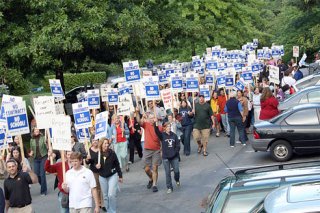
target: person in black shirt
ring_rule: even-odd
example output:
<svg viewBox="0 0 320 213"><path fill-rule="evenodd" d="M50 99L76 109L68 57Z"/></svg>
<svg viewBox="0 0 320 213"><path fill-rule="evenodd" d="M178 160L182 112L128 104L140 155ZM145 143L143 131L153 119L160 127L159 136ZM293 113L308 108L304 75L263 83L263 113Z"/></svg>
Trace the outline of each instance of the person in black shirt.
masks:
<svg viewBox="0 0 320 213"><path fill-rule="evenodd" d="M103 198L101 190L101 188L99 180L99 169L97 169L98 160L98 156L102 154L101 153L99 147L99 141L95 139L94 140L95 136L93 134L91 137L91 144L92 144L89 150L89 153L86 160L86 164L90 165L89 166L89 169L93 172L96 182L97 186L98 200L100 208L102 208L103 211L106 211L106 208L104 207ZM103 143L103 139L101 140L101 143Z"/></svg>
<svg viewBox="0 0 320 213"><path fill-rule="evenodd" d="M38 183L37 175L30 170L25 166L23 167L22 171L18 172L18 163L13 159L11 159L6 162L7 171L9 176L4 182L4 188L6 204L6 212L10 207L11 212L24 213L32 213L32 208L31 204L32 200L31 197L29 184Z"/></svg>
<svg viewBox="0 0 320 213"><path fill-rule="evenodd" d="M104 199L104 203L107 209L107 212L116 212L116 195L118 186L118 182L122 183L123 181L122 174L119 162L117 156L114 151L109 148L111 142L107 139L103 139L103 141L101 149L100 164L95 165L97 166L95 167L99 169L99 180L103 194Z"/></svg>
<svg viewBox="0 0 320 213"><path fill-rule="evenodd" d="M5 200L2 188L0 186L0 213L4 213L5 207Z"/></svg>

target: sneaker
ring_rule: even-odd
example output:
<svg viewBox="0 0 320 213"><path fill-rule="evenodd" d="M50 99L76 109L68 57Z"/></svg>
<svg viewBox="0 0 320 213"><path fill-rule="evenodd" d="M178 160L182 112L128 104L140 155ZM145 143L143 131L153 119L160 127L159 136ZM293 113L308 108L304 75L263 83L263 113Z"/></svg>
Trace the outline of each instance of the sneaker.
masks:
<svg viewBox="0 0 320 213"><path fill-rule="evenodd" d="M158 190L157 186L153 186L152 189L153 192L158 192Z"/></svg>
<svg viewBox="0 0 320 213"><path fill-rule="evenodd" d="M128 162L129 165L134 163L131 161Z"/></svg>
<svg viewBox="0 0 320 213"><path fill-rule="evenodd" d="M172 193L172 189L170 188L167 189L167 194L168 194Z"/></svg>
<svg viewBox="0 0 320 213"><path fill-rule="evenodd" d="M242 142L240 141L236 141L236 143L240 144Z"/></svg>
<svg viewBox="0 0 320 213"><path fill-rule="evenodd" d="M147 187L149 190L152 186L153 182L154 181L150 180L147 185Z"/></svg>
<svg viewBox="0 0 320 213"><path fill-rule="evenodd" d="M219 137L220 135L220 133L216 133L216 137Z"/></svg>
<svg viewBox="0 0 320 213"><path fill-rule="evenodd" d="M232 146L229 147L234 148L235 146L230 145Z"/></svg>
<svg viewBox="0 0 320 213"><path fill-rule="evenodd" d="M180 181L177 181L176 183L177 187L180 187L181 186Z"/></svg>
<svg viewBox="0 0 320 213"><path fill-rule="evenodd" d="M243 144L242 145L242 146L246 146L246 143L245 143Z"/></svg>

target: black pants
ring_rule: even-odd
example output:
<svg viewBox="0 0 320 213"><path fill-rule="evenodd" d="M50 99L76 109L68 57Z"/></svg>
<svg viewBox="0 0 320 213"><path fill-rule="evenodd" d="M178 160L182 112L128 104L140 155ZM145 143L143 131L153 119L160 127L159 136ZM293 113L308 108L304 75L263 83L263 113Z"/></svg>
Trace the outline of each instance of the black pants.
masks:
<svg viewBox="0 0 320 213"><path fill-rule="evenodd" d="M139 157L142 158L142 150L141 141L141 137L137 136L134 134L132 135L130 135L129 142L129 148L130 152L129 161L134 162L134 157L135 147L136 147Z"/></svg>

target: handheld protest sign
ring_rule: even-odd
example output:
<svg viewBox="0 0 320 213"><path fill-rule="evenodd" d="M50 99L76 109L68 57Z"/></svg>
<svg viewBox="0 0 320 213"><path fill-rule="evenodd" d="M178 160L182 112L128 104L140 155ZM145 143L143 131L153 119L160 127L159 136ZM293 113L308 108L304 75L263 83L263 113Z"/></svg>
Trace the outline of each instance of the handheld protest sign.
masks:
<svg viewBox="0 0 320 213"><path fill-rule="evenodd" d="M37 98L33 98L35 114L35 118L37 122L37 128L40 129L46 129L51 128L52 119L55 114L56 109L55 108L54 97L50 96L41 96Z"/></svg>
<svg viewBox="0 0 320 213"><path fill-rule="evenodd" d="M252 83L253 81L252 71L251 70L250 71L251 67L245 67L242 72L241 76L244 80L246 83ZM250 69L247 69L248 68Z"/></svg>
<svg viewBox="0 0 320 213"><path fill-rule="evenodd" d="M238 80L233 89L237 91L238 90L239 90L243 91L245 88L245 82L241 79L239 80Z"/></svg>
<svg viewBox="0 0 320 213"><path fill-rule="evenodd" d="M99 89L95 89L93 90L89 90L87 91L88 97L88 105L89 109L99 109L100 107L100 98Z"/></svg>
<svg viewBox="0 0 320 213"><path fill-rule="evenodd" d="M199 90L199 81L198 77L199 77L197 73L187 73L186 76L186 92L198 92Z"/></svg>
<svg viewBox="0 0 320 213"><path fill-rule="evenodd" d="M123 63L124 74L126 82L130 83L134 83L140 81L141 77L140 73L139 64L137 60L136 61L132 61L126 62Z"/></svg>
<svg viewBox="0 0 320 213"><path fill-rule="evenodd" d="M108 103L111 107L112 106L118 105L118 90L116 88L112 88L108 93Z"/></svg>
<svg viewBox="0 0 320 213"><path fill-rule="evenodd" d="M52 134L53 142L52 140L53 149L56 150L72 151L71 140L71 130L70 125L71 127L71 121L70 116L60 115L55 115L52 121Z"/></svg>
<svg viewBox="0 0 320 213"><path fill-rule="evenodd" d="M217 80L217 84L218 88L222 88L226 86L225 85L226 79L224 74L221 74L216 76Z"/></svg>
<svg viewBox="0 0 320 213"><path fill-rule="evenodd" d="M279 75L279 67L275 66L269 65L269 81L279 85L280 84Z"/></svg>
<svg viewBox="0 0 320 213"><path fill-rule="evenodd" d="M207 85L200 85L200 95L204 95L205 101L209 101L210 99L210 93L209 86Z"/></svg>
<svg viewBox="0 0 320 213"><path fill-rule="evenodd" d="M30 133L29 128L27 113L25 101L20 102L12 103L4 105L5 109L5 113L7 124L8 130L7 128L8 132L11 136L13 136Z"/></svg>
<svg viewBox="0 0 320 213"><path fill-rule="evenodd" d="M65 98L64 93L59 79L49 79L50 88L51 90L52 96L60 100L66 99Z"/></svg>
<svg viewBox="0 0 320 213"><path fill-rule="evenodd" d="M72 104L73 112L75 123L76 130L77 129L87 128L92 126L91 120L90 113L89 109L88 104L87 102L82 102L80 103L76 103Z"/></svg>
<svg viewBox="0 0 320 213"><path fill-rule="evenodd" d="M85 92L79 92L81 93L77 94L77 98L78 102L87 102L88 100L88 94Z"/></svg>
<svg viewBox="0 0 320 213"><path fill-rule="evenodd" d="M130 91L130 89L131 85L129 85L125 82L126 83L119 83L118 86L118 94L121 95L127 94L131 94ZM132 88L133 92L135 95L135 90L133 85Z"/></svg>
<svg viewBox="0 0 320 213"><path fill-rule="evenodd" d="M209 72L208 72L205 77L205 79L206 85L213 86L214 86L214 81L215 83L214 78L214 77L213 73Z"/></svg>
<svg viewBox="0 0 320 213"><path fill-rule="evenodd" d="M95 132L95 139L97 140L101 138L106 137L107 128L108 118L108 114L107 110L96 115Z"/></svg>
<svg viewBox="0 0 320 213"><path fill-rule="evenodd" d="M170 89L166 89L159 91L161 92L161 96L164 106L165 110L170 110L168 109L172 110L173 108L173 101L172 101L173 99L172 94Z"/></svg>
<svg viewBox="0 0 320 213"><path fill-rule="evenodd" d="M124 115L130 116L130 113L135 111L134 108L131 94L124 94L119 96L119 102L117 110L117 115L121 115L126 116Z"/></svg>
<svg viewBox="0 0 320 213"><path fill-rule="evenodd" d="M146 80L145 78L145 83L146 99L151 100L156 100L160 98L160 93L159 89L158 76L154 76L150 77L149 76Z"/></svg>
<svg viewBox="0 0 320 213"><path fill-rule="evenodd" d="M108 101L107 94L108 88L108 84L101 84L100 88L100 92L101 100L102 102L106 102Z"/></svg>
<svg viewBox="0 0 320 213"><path fill-rule="evenodd" d="M163 85L168 83L168 77L167 79L166 72L162 70L158 72L159 82L160 85Z"/></svg>
<svg viewBox="0 0 320 213"><path fill-rule="evenodd" d="M225 78L225 87L229 89L233 87L234 85L234 81L235 77L234 79L235 76L231 74L230 75L226 75Z"/></svg>
<svg viewBox="0 0 320 213"><path fill-rule="evenodd" d="M76 134L78 139L80 143L85 143L85 140L88 138L90 138L89 128L85 128L81 129L76 129Z"/></svg>
<svg viewBox="0 0 320 213"><path fill-rule="evenodd" d="M174 73L176 74L171 75L170 79L171 81L171 88L173 92L182 92L183 90L183 81L182 74L178 74Z"/></svg>

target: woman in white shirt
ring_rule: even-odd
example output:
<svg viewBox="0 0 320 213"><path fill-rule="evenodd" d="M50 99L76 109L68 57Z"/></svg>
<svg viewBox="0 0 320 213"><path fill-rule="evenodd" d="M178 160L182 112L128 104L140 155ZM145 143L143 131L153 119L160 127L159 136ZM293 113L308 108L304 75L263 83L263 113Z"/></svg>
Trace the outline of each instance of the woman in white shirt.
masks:
<svg viewBox="0 0 320 213"><path fill-rule="evenodd" d="M261 87L255 87L254 92L252 96L252 103L254 111L254 122L255 124L261 121L260 120L259 118L261 109L260 100L262 89Z"/></svg>
<svg viewBox="0 0 320 213"><path fill-rule="evenodd" d="M292 87L296 82L296 81L292 76L292 72L293 68L291 66L289 69L284 72L284 77L282 78L281 85L286 96L290 95L290 87ZM289 88L283 87L286 85L290 86L289 87Z"/></svg>

